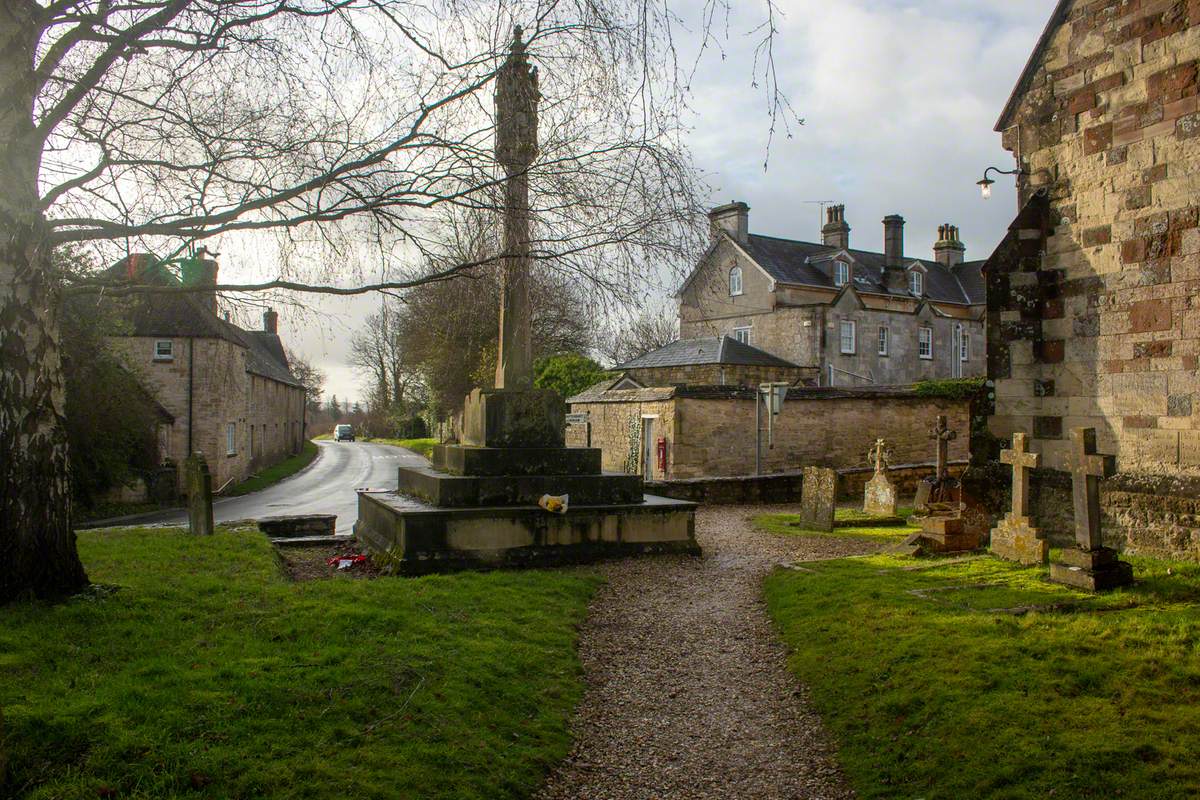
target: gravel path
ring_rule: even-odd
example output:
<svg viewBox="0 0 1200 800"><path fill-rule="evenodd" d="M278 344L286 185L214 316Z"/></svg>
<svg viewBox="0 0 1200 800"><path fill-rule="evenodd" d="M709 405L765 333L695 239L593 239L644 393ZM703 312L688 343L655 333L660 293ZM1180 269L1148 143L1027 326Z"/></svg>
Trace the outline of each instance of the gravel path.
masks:
<svg viewBox="0 0 1200 800"><path fill-rule="evenodd" d="M697 514L697 536L706 554L703 559L672 557L633 559L601 565L609 582L598 591L581 632L580 654L589 686L572 722L573 750L540 791L539 800L597 800L735 798L853 798L834 762L821 721L786 667L786 652L776 638L761 598L762 579L776 564L873 552L882 545L864 540L779 537L754 530L749 521L756 514L795 509L756 507L703 507Z"/></svg>

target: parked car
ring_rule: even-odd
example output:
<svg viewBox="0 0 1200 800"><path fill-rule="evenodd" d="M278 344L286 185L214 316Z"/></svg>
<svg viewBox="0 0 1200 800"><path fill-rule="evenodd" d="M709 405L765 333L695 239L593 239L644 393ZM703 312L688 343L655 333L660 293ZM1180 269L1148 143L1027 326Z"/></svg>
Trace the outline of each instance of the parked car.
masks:
<svg viewBox="0 0 1200 800"><path fill-rule="evenodd" d="M336 441L355 441L355 433L352 425L348 424L340 424L335 427L335 433L334 437Z"/></svg>

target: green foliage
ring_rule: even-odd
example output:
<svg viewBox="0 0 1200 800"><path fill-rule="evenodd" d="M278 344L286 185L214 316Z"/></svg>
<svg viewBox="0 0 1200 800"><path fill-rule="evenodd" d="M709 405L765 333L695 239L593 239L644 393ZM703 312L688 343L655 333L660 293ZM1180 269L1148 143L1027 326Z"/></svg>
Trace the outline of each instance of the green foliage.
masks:
<svg viewBox="0 0 1200 800"><path fill-rule="evenodd" d="M982 377L971 377L973 378L943 379L920 381L914 384L913 388L917 395L921 397L955 400L970 399L979 394L984 388L986 379Z"/></svg>
<svg viewBox="0 0 1200 800"><path fill-rule="evenodd" d="M223 529L202 540L177 530L114 529L79 533L79 550L93 581L121 587L113 595L81 597L60 605L18 604L0 608L0 692L9 775L0 797L51 798L131 797L414 798L525 798L532 794L549 768L568 753L567 721L583 687L574 645L596 578L578 571L503 571L408 579L351 580L345 577L295 584L282 577L271 545L257 531Z"/></svg>
<svg viewBox="0 0 1200 800"><path fill-rule="evenodd" d="M156 427L159 420L154 400L142 387L136 375L127 369L106 343L106 337L117 335L124 329L112 305L100 305L92 298L76 297L64 303L61 311L63 368L66 393L66 427L70 449L72 492L76 502L84 507L92 506L103 492L146 475L157 466L158 455Z"/></svg>
<svg viewBox="0 0 1200 800"><path fill-rule="evenodd" d="M225 496L234 496L259 491L277 483L293 475L308 466L318 454L318 447L311 441L305 441L302 446L301 452L259 472L226 490Z"/></svg>
<svg viewBox="0 0 1200 800"><path fill-rule="evenodd" d="M1133 558L1138 585L1098 597L1046 582L1046 568L1025 568L986 556L956 563L878 556L806 564L807 572L777 571L767 579L768 608L792 652L790 665L839 742L839 760L861 798L1189 798L1200 784L1200 689L1200 565Z"/></svg>
<svg viewBox="0 0 1200 800"><path fill-rule="evenodd" d="M415 438L407 439L373 438L372 442L391 445L404 448L414 452L426 458L431 458L433 447L438 444L438 440L434 438Z"/></svg>
<svg viewBox="0 0 1200 800"><path fill-rule="evenodd" d="M552 389L565 400L594 385L605 378L608 374L602 367L589 357L576 353L567 353L547 357L537 360L534 365L534 385L539 388Z"/></svg>
<svg viewBox="0 0 1200 800"><path fill-rule="evenodd" d="M790 536L841 537L855 537L899 541L918 530L917 526L900 525L884 526L871 526L870 518L857 509L838 508L835 512L835 520L840 523L857 522L862 521L863 525L837 527L831 532L815 531L801 528L801 516L793 514L772 514L760 515L754 518L754 525L762 530L773 534ZM912 514L912 508L897 508L897 517L906 518Z"/></svg>

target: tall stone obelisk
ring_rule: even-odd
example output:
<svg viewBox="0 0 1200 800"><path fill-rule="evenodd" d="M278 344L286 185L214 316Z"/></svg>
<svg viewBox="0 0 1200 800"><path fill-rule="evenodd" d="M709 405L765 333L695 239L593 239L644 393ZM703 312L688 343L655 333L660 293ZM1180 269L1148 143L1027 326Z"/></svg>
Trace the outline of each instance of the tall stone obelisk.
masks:
<svg viewBox="0 0 1200 800"><path fill-rule="evenodd" d="M539 94L537 69L529 64L520 26L516 26L508 58L497 74L495 94L496 132L495 154L497 161L505 173L502 242L502 281L499 340L495 386L499 389L529 389L532 385L531 312L529 281L531 251L530 238L529 169L537 155L538 111Z"/></svg>

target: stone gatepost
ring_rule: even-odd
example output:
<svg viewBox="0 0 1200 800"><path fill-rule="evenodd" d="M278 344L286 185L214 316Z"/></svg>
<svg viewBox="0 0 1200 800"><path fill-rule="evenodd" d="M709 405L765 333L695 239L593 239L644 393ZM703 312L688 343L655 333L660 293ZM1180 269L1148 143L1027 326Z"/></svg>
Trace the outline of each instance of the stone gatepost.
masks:
<svg viewBox="0 0 1200 800"><path fill-rule="evenodd" d="M185 477L188 508L189 530L192 534L203 535L211 535L214 529L212 479L206 460L201 452L197 452L185 460Z"/></svg>

